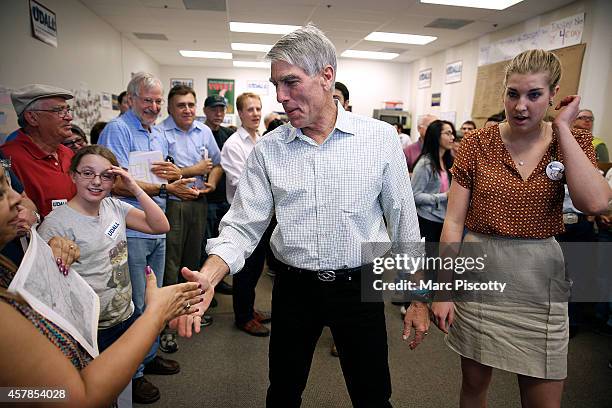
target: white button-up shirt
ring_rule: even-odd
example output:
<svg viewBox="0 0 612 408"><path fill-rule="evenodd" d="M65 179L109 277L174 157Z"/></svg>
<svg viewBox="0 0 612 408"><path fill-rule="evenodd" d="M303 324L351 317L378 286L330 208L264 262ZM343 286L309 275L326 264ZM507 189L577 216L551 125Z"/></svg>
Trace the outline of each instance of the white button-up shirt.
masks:
<svg viewBox="0 0 612 408"><path fill-rule="evenodd" d="M222 149L221 156L221 165L226 175L226 192L227 200L231 205L238 183L246 165L247 160L259 138L259 134L254 142L248 132L244 127L240 127L237 131L230 136L225 143Z"/></svg>
<svg viewBox="0 0 612 408"><path fill-rule="evenodd" d="M396 131L392 126L380 121L346 112L339 106L334 129L321 146L289 124L283 125L260 139L249 156L230 209L221 222L219 237L208 240L207 253L218 255L229 265L231 274L241 271L246 257L251 254L275 213L278 223L271 237L271 248L278 259L288 265L309 270L331 270L357 267L372 260L361 257L362 242L420 242L420 236L414 201L405 160Z"/></svg>

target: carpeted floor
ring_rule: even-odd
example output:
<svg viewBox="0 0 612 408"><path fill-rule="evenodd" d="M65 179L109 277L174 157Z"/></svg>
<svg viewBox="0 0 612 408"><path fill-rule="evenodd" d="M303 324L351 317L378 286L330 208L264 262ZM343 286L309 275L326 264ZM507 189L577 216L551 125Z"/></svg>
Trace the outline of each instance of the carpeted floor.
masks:
<svg viewBox="0 0 612 408"><path fill-rule="evenodd" d="M165 356L181 362L182 373L172 376L147 376L160 389L162 398L150 407L176 407L237 408L264 407L267 384L267 360L268 338L254 338L233 327L231 296L217 295L219 307L209 310L215 322L193 339L179 339L179 352ZM433 327L425 343L412 352L401 340L402 323L398 307L388 304L386 309L390 356L389 360L393 385L392 403L394 407L457 407L461 376L458 356L445 346L442 333ZM612 339L588 332L582 332L570 341L569 374L564 393L563 407L576 408L612 408L612 370L607 367L608 361L612 356ZM307 387L304 393L302 408L330 408L351 406L337 358L330 356L331 333L326 328L317 346ZM495 370L488 398L489 408L521 407L515 375ZM272 279L264 273L258 285L256 307L265 310L270 310Z"/></svg>

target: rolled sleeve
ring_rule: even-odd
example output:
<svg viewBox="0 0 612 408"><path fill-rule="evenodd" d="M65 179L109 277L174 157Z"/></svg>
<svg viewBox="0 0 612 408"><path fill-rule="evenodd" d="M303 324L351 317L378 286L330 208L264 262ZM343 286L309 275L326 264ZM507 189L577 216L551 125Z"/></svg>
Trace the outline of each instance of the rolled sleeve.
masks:
<svg viewBox="0 0 612 408"><path fill-rule="evenodd" d="M389 227L390 237L392 242L420 242L420 233L416 213L416 209L411 185L409 179L405 157L401 148L392 143L387 143L385 147L386 151L387 163L384 169L382 180L383 180L380 198L380 203ZM389 140L393 140L392 135L389 135Z"/></svg>
<svg viewBox="0 0 612 408"><path fill-rule="evenodd" d="M220 233L218 237L208 240L206 248L207 253L219 256L229 265L231 275L238 272L243 268L246 259L251 255L269 224L273 214L273 200L271 186L264 167L262 158L257 150L254 150L247 160L246 167L238 185L231 207L220 223Z"/></svg>

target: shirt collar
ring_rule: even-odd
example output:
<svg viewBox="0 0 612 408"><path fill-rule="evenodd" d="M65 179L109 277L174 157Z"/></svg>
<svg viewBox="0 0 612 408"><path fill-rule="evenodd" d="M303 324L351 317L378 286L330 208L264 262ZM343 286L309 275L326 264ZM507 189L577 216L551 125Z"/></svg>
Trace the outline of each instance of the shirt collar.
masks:
<svg viewBox="0 0 612 408"><path fill-rule="evenodd" d="M343 107L339 104L337 100L334 101L337 107L337 116L332 135L336 133L335 131L337 130L346 135L351 136L355 134L355 129L353 121L351 119L351 115L343 109ZM289 143L299 136L308 137L302 133L301 129L290 127L290 131L285 137L285 143Z"/></svg>
<svg viewBox="0 0 612 408"><path fill-rule="evenodd" d="M129 124L139 130L149 133L149 132L142 124L140 120L133 111L134 110L130 109L124 113L121 117L124 120ZM150 129L153 130L154 126L153 124Z"/></svg>
<svg viewBox="0 0 612 408"><path fill-rule="evenodd" d="M20 129L18 135L15 140L17 142L22 143L24 147L34 158L39 160L46 159L51 155L45 152L36 145L33 141L30 136L23 131L23 129ZM70 152L72 152L69 148L60 144L56 150L59 159L64 154L66 149Z"/></svg>
<svg viewBox="0 0 612 408"><path fill-rule="evenodd" d="M249 139L250 139L250 135L248 131L243 127L242 126L238 128L236 132L240 137L243 141ZM256 141L259 140L260 136L258 131L257 134Z"/></svg>

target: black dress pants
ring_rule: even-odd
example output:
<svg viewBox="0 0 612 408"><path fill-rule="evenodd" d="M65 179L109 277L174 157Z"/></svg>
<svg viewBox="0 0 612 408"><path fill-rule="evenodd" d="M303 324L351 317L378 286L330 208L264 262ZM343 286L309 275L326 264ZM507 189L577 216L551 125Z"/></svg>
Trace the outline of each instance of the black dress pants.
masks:
<svg viewBox="0 0 612 408"><path fill-rule="evenodd" d="M428 220L419 216L418 215L418 219L421 236L426 238L426 242L439 242L440 240L442 230L443 226L443 223L436 222Z"/></svg>
<svg viewBox="0 0 612 408"><path fill-rule="evenodd" d="M388 362L387 336L383 303L371 303L361 302L360 281L358 274L352 281L336 282L320 282L314 276L285 271L277 272L272 295L272 310L273 318L269 352L269 377L270 383L267 394L267 408L291 408L300 406L302 394L306 385L316 344L324 326L330 327L338 352L347 388L354 407L363 408L375 408L390 407L391 386Z"/></svg>
<svg viewBox="0 0 612 408"><path fill-rule="evenodd" d="M251 256L245 260L245 264L242 270L234 275L232 283L233 284L232 297L235 318L235 322L239 325L244 324L253 319L255 296L255 289L262 272L270 239L274 226L270 225L263 235L260 241Z"/></svg>

